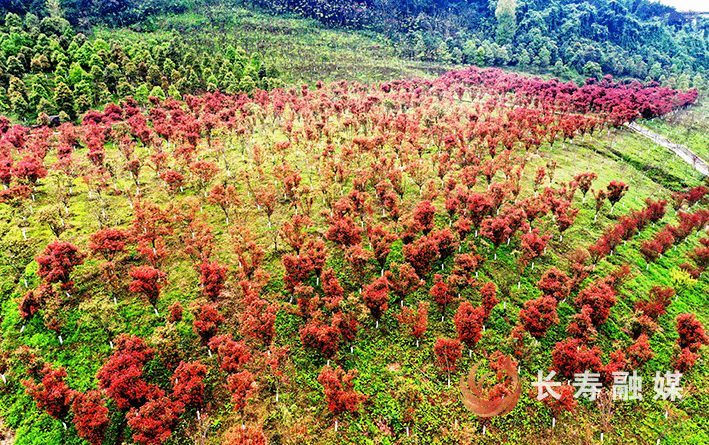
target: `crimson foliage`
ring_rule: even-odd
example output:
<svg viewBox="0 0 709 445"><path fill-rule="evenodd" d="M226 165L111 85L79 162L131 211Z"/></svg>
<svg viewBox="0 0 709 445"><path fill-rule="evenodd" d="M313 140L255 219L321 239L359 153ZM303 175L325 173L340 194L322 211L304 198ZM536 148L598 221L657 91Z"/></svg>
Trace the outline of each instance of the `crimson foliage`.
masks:
<svg viewBox="0 0 709 445"><path fill-rule="evenodd" d="M63 420L69 412L74 394L68 387L64 381L67 376L66 370L62 367L54 369L46 363L44 367L40 372L41 378L41 383L37 384L32 380L23 380L22 383L26 388L26 392L31 395L37 404L37 408L43 410L56 419Z"/></svg>
<svg viewBox="0 0 709 445"><path fill-rule="evenodd" d="M353 388L353 381L357 374L357 370L351 370L346 373L342 368L338 367L334 369L327 364L321 371L318 377L318 381L323 387L329 409L335 416L347 412L356 412L361 402L365 400L366 396L356 392Z"/></svg>
<svg viewBox="0 0 709 445"><path fill-rule="evenodd" d="M456 370L456 365L457 361L461 356L461 344L459 340L455 339L450 339L441 337L437 339L434 348L437 360L437 364L442 371L454 373Z"/></svg>
<svg viewBox="0 0 709 445"><path fill-rule="evenodd" d="M77 247L70 243L55 240L46 247L42 254L35 258L40 267L37 272L48 284L60 282L62 289L68 290L72 288L72 283L70 280L70 274L76 266L83 264L85 255L80 252Z"/></svg>
<svg viewBox="0 0 709 445"><path fill-rule="evenodd" d="M142 293L153 307L156 307L161 289L163 287L166 274L159 270L150 266L140 266L142 267L134 268L130 273L130 275L133 280L129 285L129 291Z"/></svg>
<svg viewBox="0 0 709 445"><path fill-rule="evenodd" d="M76 426L79 437L87 441L92 445L99 445L104 441L106 431L110 424L110 420L108 416L109 412L99 391L92 390L85 393L76 392L74 398L72 406L72 410L74 414L73 420Z"/></svg>
<svg viewBox="0 0 709 445"><path fill-rule="evenodd" d="M603 366L601 359L601 350L596 346L589 349L577 339L568 339L556 343L555 349L552 353L552 369L562 376L572 380L575 373L581 373L587 370L594 372L600 372Z"/></svg>
<svg viewBox="0 0 709 445"><path fill-rule="evenodd" d="M167 397L163 396L150 401L143 405L139 410L133 409L126 416L128 424L133 432L133 440L139 444L148 445L161 445L170 438L174 429L179 421L180 417L184 411L184 405L179 401L174 401Z"/></svg>
<svg viewBox="0 0 709 445"><path fill-rule="evenodd" d="M97 376L99 388L105 391L111 399L115 401L119 409L125 410L131 407L138 408L148 401L162 395L162 391L156 386L143 380L143 369L145 365L153 356L153 350L146 346L142 338L122 333L115 341L115 349L109 360L97 371Z"/></svg>
<svg viewBox="0 0 709 445"><path fill-rule="evenodd" d="M216 261L204 261L200 267L200 282L207 297L214 301L216 299L224 288L224 284L226 280L227 267L220 264Z"/></svg>
<svg viewBox="0 0 709 445"><path fill-rule="evenodd" d="M174 383L172 397L184 405L193 407L197 409L202 408L204 400L204 385L203 381L207 372L207 367L198 362L187 362L181 361L173 375L173 379Z"/></svg>
<svg viewBox="0 0 709 445"><path fill-rule="evenodd" d="M481 307L474 308L471 303L467 301L463 301L459 306L454 319L455 327L458 334L458 339L470 347L474 347L480 339L482 335L482 329L485 317L485 309Z"/></svg>
<svg viewBox="0 0 709 445"><path fill-rule="evenodd" d="M544 336L548 328L553 324L558 324L559 320L556 311L557 302L553 297L545 296L525 302L525 308L520 311L519 317L525 328L533 337L540 338Z"/></svg>
<svg viewBox="0 0 709 445"><path fill-rule="evenodd" d="M702 345L709 344L709 337L707 337L703 324L697 319L694 313L679 313L676 318L676 327L679 337L677 341L681 348L688 348L693 352L698 351Z"/></svg>

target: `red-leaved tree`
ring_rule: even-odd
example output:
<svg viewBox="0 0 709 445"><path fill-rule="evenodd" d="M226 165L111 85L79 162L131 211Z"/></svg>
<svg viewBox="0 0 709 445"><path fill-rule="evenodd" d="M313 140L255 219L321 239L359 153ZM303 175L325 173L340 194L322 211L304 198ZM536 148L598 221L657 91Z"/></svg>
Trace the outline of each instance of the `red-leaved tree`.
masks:
<svg viewBox="0 0 709 445"><path fill-rule="evenodd" d="M173 399L177 400L185 406L189 406L197 409L201 409L204 401L204 385L203 381L207 372L207 367L198 362L187 362L181 361L173 375L173 381L174 383L172 395Z"/></svg>
<svg viewBox="0 0 709 445"><path fill-rule="evenodd" d="M453 293L451 288L446 283L443 279L443 276L439 274L435 274L434 278L435 282L431 288L430 293L439 307L442 315L444 313L446 308L448 304L453 301Z"/></svg>
<svg viewBox="0 0 709 445"><path fill-rule="evenodd" d="M218 334L220 325L225 319L219 312L215 303L211 303L200 304L194 301L191 305L191 309L195 316L193 323L193 331L200 336L203 344L208 344L211 338Z"/></svg>
<svg viewBox="0 0 709 445"><path fill-rule="evenodd" d="M403 251L406 261L412 266L419 277L425 277L431 271L431 263L438 255L438 244L433 237L425 236L421 236L412 243L404 245Z"/></svg>
<svg viewBox="0 0 709 445"><path fill-rule="evenodd" d="M621 181L611 181L607 186L607 198L611 205L611 214L615 205L625 194L630 187Z"/></svg>
<svg viewBox="0 0 709 445"><path fill-rule="evenodd" d="M258 388L253 375L250 371L246 370L230 375L227 380L228 388L232 395L231 400L234 410L238 412L242 410L246 405L246 404L256 393Z"/></svg>
<svg viewBox="0 0 709 445"><path fill-rule="evenodd" d="M362 296L365 303L370 310L370 312L373 318L378 321L388 308L388 300L389 284L386 277L379 277L374 282L364 288Z"/></svg>
<svg viewBox="0 0 709 445"><path fill-rule="evenodd" d="M461 355L461 342L457 339L450 339L442 337L437 339L434 346L434 350L437 360L437 364L443 372L454 373L457 367L457 362Z"/></svg>
<svg viewBox="0 0 709 445"><path fill-rule="evenodd" d="M234 373L239 371L247 362L251 360L251 354L244 343L234 341L231 335L218 335L211 338L208 344L209 348L216 351L218 355L221 369L229 373Z"/></svg>
<svg viewBox="0 0 709 445"><path fill-rule="evenodd" d="M675 294L675 290L673 288L660 286L653 286L650 291L647 300L640 300L635 302L635 309L642 311L646 315L656 321L658 317L666 312L666 308L670 305Z"/></svg>
<svg viewBox="0 0 709 445"><path fill-rule="evenodd" d="M333 218L330 224L330 226L325 236L326 239L339 245L343 248L361 243L361 238L360 229L358 229L351 217L341 217L339 218Z"/></svg>
<svg viewBox="0 0 709 445"><path fill-rule="evenodd" d="M458 335L458 339L471 348L477 344L482 335L482 329L485 317L485 309L481 307L473 307L471 303L467 301L463 301L459 306L454 319L455 328Z"/></svg>
<svg viewBox="0 0 709 445"><path fill-rule="evenodd" d="M159 270L150 266L141 266L130 271L130 275L133 280L129 285L129 291L142 293L150 304L155 308L159 299L160 291L164 284L166 274Z"/></svg>
<svg viewBox="0 0 709 445"><path fill-rule="evenodd" d="M542 401L544 405L551 409L555 416L559 416L563 412L568 412L573 413L578 405L576 400L573 396L576 390L570 385L561 385L554 390L561 396L558 399L550 396L545 397Z"/></svg>
<svg viewBox="0 0 709 445"><path fill-rule="evenodd" d="M489 317L492 310L499 302L499 300L496 295L497 293L497 287L494 282L488 281L481 286L479 291L482 298L481 304L484 310L485 318Z"/></svg>
<svg viewBox="0 0 709 445"><path fill-rule="evenodd" d="M605 322L610 314L610 309L614 306L617 301L616 295L610 285L602 281L597 281L580 291L575 300L576 305L579 307L588 306L592 309L591 318L595 325L599 325Z"/></svg>
<svg viewBox="0 0 709 445"><path fill-rule="evenodd" d="M118 229L111 229L109 228L93 233L90 238L89 248L95 255L99 255L108 261L113 261L116 255L123 253L130 235L130 233L126 231Z"/></svg>
<svg viewBox="0 0 709 445"><path fill-rule="evenodd" d="M70 280L70 274L76 266L83 264L84 256L73 244L66 242L55 240L46 247L42 254L35 258L39 266L37 273L43 278L47 284L60 282L62 290L69 290L73 288L73 284Z"/></svg>
<svg viewBox="0 0 709 445"><path fill-rule="evenodd" d="M436 210L430 201L426 200L420 202L417 206L414 212L413 218L416 224L416 228L422 232L426 235L434 228L433 220Z"/></svg>
<svg viewBox="0 0 709 445"><path fill-rule="evenodd" d="M679 335L677 342L681 348L688 348L693 352L698 351L702 345L706 345L709 344L709 339L706 334L703 324L697 319L694 313L679 313L676 318L676 330Z"/></svg>
<svg viewBox="0 0 709 445"><path fill-rule="evenodd" d="M339 349L342 337L342 333L338 326L332 324L328 324L323 321L320 312L317 312L313 318L308 321L305 325L300 328L300 336L303 346L312 348L317 350L329 358L333 358Z"/></svg>
<svg viewBox="0 0 709 445"><path fill-rule="evenodd" d="M603 366L601 359L602 353L598 347L589 348L579 340L570 338L560 342L557 342L555 348L552 352L552 369L560 375L571 380L575 373L581 373L587 370L594 372L600 372Z"/></svg>
<svg viewBox="0 0 709 445"><path fill-rule="evenodd" d="M73 419L78 435L92 445L101 445L105 438L105 434L110 422L108 415L109 411L99 391L92 390L85 393L75 392L72 406L72 410L74 414Z"/></svg>
<svg viewBox="0 0 709 445"><path fill-rule="evenodd" d="M571 290L572 280L566 273L554 267L550 267L543 275L537 285L544 295L554 297L558 302L568 298Z"/></svg>
<svg viewBox="0 0 709 445"><path fill-rule="evenodd" d="M423 301L419 301L417 311L407 307L404 307L400 313L396 315L397 320L403 325L405 326L410 333L416 340L418 346L421 338L427 329L428 319L428 312L429 304Z"/></svg>
<svg viewBox="0 0 709 445"><path fill-rule="evenodd" d="M143 378L143 368L146 363L153 358L153 349L146 346L142 338L122 333L115 341L115 348L113 353L106 363L97 371L98 386L115 402L119 409L126 410L131 407L138 408L149 400L162 396L163 392L154 384L145 382Z"/></svg>
<svg viewBox="0 0 709 445"><path fill-rule="evenodd" d="M49 415L58 420L63 421L69 413L74 393L69 389L64 380L67 376L65 369L61 367L54 369L49 364L45 364L43 369L40 371L41 383L37 384L32 380L23 380L22 383L26 387L26 391L35 401L38 409L46 411Z"/></svg>
<svg viewBox="0 0 709 445"><path fill-rule="evenodd" d="M226 274L228 271L228 267L220 264L216 261L205 261L200 266L200 282L203 287L203 290L206 296L213 301L215 301L223 289L226 279Z"/></svg>
<svg viewBox="0 0 709 445"><path fill-rule="evenodd" d="M525 302L524 309L520 310L519 317L526 330L534 337L539 338L543 337L550 326L554 324L558 324L559 320L556 311L557 302L553 297L545 296L540 296L538 298Z"/></svg>
<svg viewBox="0 0 709 445"><path fill-rule="evenodd" d="M167 397L162 396L145 403L139 410L133 409L126 416L129 425L133 433L133 440L138 443L144 445L161 445L170 438L184 410L184 405L179 401L174 401Z"/></svg>
<svg viewBox="0 0 709 445"><path fill-rule="evenodd" d="M334 369L327 365L319 373L318 381L323 387L329 409L336 416L342 413L349 412L357 412L359 405L367 397L355 391L353 381L357 374L357 370L351 370L346 373L342 368L338 367Z"/></svg>

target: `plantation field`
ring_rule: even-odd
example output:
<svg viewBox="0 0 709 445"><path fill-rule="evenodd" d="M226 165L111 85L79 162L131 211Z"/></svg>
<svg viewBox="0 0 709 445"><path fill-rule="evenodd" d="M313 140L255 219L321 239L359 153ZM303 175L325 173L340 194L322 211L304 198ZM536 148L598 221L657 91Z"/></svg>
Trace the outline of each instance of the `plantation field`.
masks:
<svg viewBox="0 0 709 445"><path fill-rule="evenodd" d="M55 129L2 125L3 185L0 221L2 272L2 334L0 416L17 434L16 444L50 444L433 443L600 443L623 444L700 444L709 441L706 338L709 252L707 182L669 152L614 124L635 119L640 111L655 107L663 113L680 103L692 114L697 94L607 81L578 89L500 71L469 69L422 81L425 65L387 67L374 48L360 65L362 82L397 76L402 80L365 84L354 81L315 84L314 71L289 72L287 63L307 68L305 47L283 45L278 55L279 33L301 32L317 57L338 56L332 79L357 62L355 49L363 46L335 33L253 16L236 41L276 61L284 79L306 86L235 96L212 93L180 100L152 98L143 106L130 98ZM457 383L477 361L488 371L498 369L502 357L510 357L520 369L522 396L515 409L503 416L482 420L464 408ZM557 406L536 400L531 381L553 369L563 383L587 369L599 372L606 388L598 402L565 396ZM643 401L611 401L612 372L637 370L643 378ZM681 368L684 400L653 400L653 376ZM493 376L493 394L509 394L509 379ZM185 15L169 26L192 26ZM600 91L614 100L594 102ZM252 46L267 31L264 47Z"/></svg>

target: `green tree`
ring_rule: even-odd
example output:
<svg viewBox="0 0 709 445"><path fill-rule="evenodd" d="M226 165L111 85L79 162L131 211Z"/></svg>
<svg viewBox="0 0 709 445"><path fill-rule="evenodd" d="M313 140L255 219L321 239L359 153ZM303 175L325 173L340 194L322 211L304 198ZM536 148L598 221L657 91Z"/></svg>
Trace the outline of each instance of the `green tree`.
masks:
<svg viewBox="0 0 709 445"><path fill-rule="evenodd" d="M441 41L441 42L437 49L437 54L440 61L444 63L450 63L452 59L452 56L448 45L445 41Z"/></svg>
<svg viewBox="0 0 709 445"><path fill-rule="evenodd" d="M544 45L539 52L539 54L540 66L545 69L550 65L551 61L551 51L545 46Z"/></svg>
<svg viewBox="0 0 709 445"><path fill-rule="evenodd" d="M68 77L69 71L68 73L67 65L64 61L60 61L57 65L54 73L56 78L57 77L61 77L65 78Z"/></svg>
<svg viewBox="0 0 709 445"><path fill-rule="evenodd" d="M75 93L74 98L74 106L77 113L80 114L86 111L91 108L92 102L91 98L84 94L77 96Z"/></svg>
<svg viewBox="0 0 709 445"><path fill-rule="evenodd" d="M485 48L481 45L477 49L475 53L475 65L478 66L485 66L485 62L486 54Z"/></svg>
<svg viewBox="0 0 709 445"><path fill-rule="evenodd" d="M10 100L12 109L15 114L19 117L26 119L31 110L29 104L22 95L18 94L10 95Z"/></svg>
<svg viewBox="0 0 709 445"><path fill-rule="evenodd" d="M499 44L503 44L509 42L514 37L517 27L516 16L515 12L517 5L516 0L498 0L495 12L495 16L497 20L496 39Z"/></svg>
<svg viewBox="0 0 709 445"><path fill-rule="evenodd" d="M171 73L176 67L175 63L170 59L169 58L164 61L163 66L163 72L167 74Z"/></svg>
<svg viewBox="0 0 709 445"><path fill-rule="evenodd" d="M69 68L68 74L69 80L73 86L86 79L90 79L90 76L84 70L79 63L73 62Z"/></svg>
<svg viewBox="0 0 709 445"><path fill-rule="evenodd" d="M524 69L529 67L530 63L531 63L531 59L526 49L522 49L518 57L518 63L520 67Z"/></svg>
<svg viewBox="0 0 709 445"><path fill-rule="evenodd" d="M27 86L22 80L17 77L12 76L10 79L8 93L9 96L12 96L14 94L18 94L26 98L27 92Z"/></svg>
<svg viewBox="0 0 709 445"><path fill-rule="evenodd" d="M169 89L168 90L168 94L171 98L179 100L183 97L175 85L170 85Z"/></svg>
<svg viewBox="0 0 709 445"><path fill-rule="evenodd" d="M119 83L118 84L116 88L116 93L120 98L124 98L133 95L133 88L129 83L124 80Z"/></svg>
<svg viewBox="0 0 709 445"><path fill-rule="evenodd" d="M83 80L77 84L74 88L74 96L75 102L78 97L82 96L86 96L91 104L93 102L94 94L98 92L94 87L91 81L87 80Z"/></svg>
<svg viewBox="0 0 709 445"><path fill-rule="evenodd" d="M156 65L151 65L148 69L147 75L147 79L150 84L156 86L161 84L161 82L162 74L159 69Z"/></svg>
<svg viewBox="0 0 709 445"><path fill-rule="evenodd" d="M257 86L255 81L249 76L245 76L240 80L239 85L239 89L247 94L252 92Z"/></svg>
<svg viewBox="0 0 709 445"><path fill-rule="evenodd" d="M103 69L105 65L104 62L103 58L98 54L95 53L90 56L89 63L89 67L93 68L94 67L98 67L102 69Z"/></svg>
<svg viewBox="0 0 709 445"><path fill-rule="evenodd" d="M224 91L229 94L235 94L238 90L238 82L233 73L231 72L227 72L221 84Z"/></svg>
<svg viewBox="0 0 709 445"><path fill-rule="evenodd" d="M699 90L702 90L705 86L706 84L703 77L698 73L693 77L692 82L693 88L695 88Z"/></svg>
<svg viewBox="0 0 709 445"><path fill-rule="evenodd" d="M677 85L677 89L684 91L688 90L690 87L690 78L689 74L685 72L678 77Z"/></svg>
<svg viewBox="0 0 709 445"><path fill-rule="evenodd" d="M64 14L60 4L60 0L47 0L45 8L50 18L55 19L64 19Z"/></svg>
<svg viewBox="0 0 709 445"><path fill-rule="evenodd" d="M597 62L589 61L584 65L583 70L583 75L587 77L591 77L595 78L600 79L602 75L602 71L601 67Z"/></svg>
<svg viewBox="0 0 709 445"><path fill-rule="evenodd" d="M99 83L100 82L104 82L105 74L101 67L94 65L91 69L89 75L93 84L95 85Z"/></svg>
<svg viewBox="0 0 709 445"><path fill-rule="evenodd" d="M15 56L10 56L7 60L7 66L6 71L11 75L19 77L23 76L25 72L25 68L19 57Z"/></svg>
<svg viewBox="0 0 709 445"><path fill-rule="evenodd" d="M174 69L170 72L170 75L169 80L174 83L175 83L182 78L182 76L180 72L178 70Z"/></svg>
<svg viewBox="0 0 709 445"><path fill-rule="evenodd" d="M147 85L146 84L142 84L135 90L134 97L140 104L146 104L148 96L149 96L149 90Z"/></svg>
<svg viewBox="0 0 709 445"><path fill-rule="evenodd" d="M5 25L8 29L17 28L21 28L22 26L22 22L20 18L17 14L11 13L7 13L5 17Z"/></svg>
<svg viewBox="0 0 709 445"><path fill-rule="evenodd" d="M104 71L104 75L103 80L108 88L111 92L115 93L118 84L122 76L121 75L119 68L115 63L110 63Z"/></svg>
<svg viewBox="0 0 709 445"><path fill-rule="evenodd" d="M65 113L69 116L73 115L74 110L73 95L72 91L70 89L64 82L60 82L55 89L53 99L56 106L59 111Z"/></svg>
<svg viewBox="0 0 709 445"><path fill-rule="evenodd" d="M48 58L43 54L39 54L32 59L31 64L31 68L33 72L37 73L47 71L50 67L50 63Z"/></svg>
<svg viewBox="0 0 709 445"><path fill-rule="evenodd" d="M149 95L155 97L159 98L162 101L164 101L166 97L164 92L162 88L160 86L156 86L150 91Z"/></svg>
<svg viewBox="0 0 709 445"><path fill-rule="evenodd" d="M659 62L655 62L651 67L648 74L652 79L656 80L660 79L659 78L662 74L663 73L662 68Z"/></svg>
<svg viewBox="0 0 709 445"><path fill-rule="evenodd" d="M553 66L551 70L553 75L560 78L564 76L566 71L566 67L561 60L557 60L555 64Z"/></svg>
<svg viewBox="0 0 709 445"><path fill-rule="evenodd" d="M55 108L50 101L45 98L41 98L37 107L37 113L42 113L42 112L48 115L54 115L55 113Z"/></svg>

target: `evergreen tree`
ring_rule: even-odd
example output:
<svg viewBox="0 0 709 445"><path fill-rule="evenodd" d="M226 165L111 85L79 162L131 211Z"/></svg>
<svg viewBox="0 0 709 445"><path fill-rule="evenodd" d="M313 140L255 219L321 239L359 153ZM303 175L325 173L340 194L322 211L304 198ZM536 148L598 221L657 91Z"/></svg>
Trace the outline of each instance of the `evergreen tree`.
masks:
<svg viewBox="0 0 709 445"><path fill-rule="evenodd" d="M67 116L72 116L74 111L74 100L73 93L65 83L60 82L55 89L53 99L56 106L59 111L66 113Z"/></svg>
<svg viewBox="0 0 709 445"><path fill-rule="evenodd" d="M515 12L517 5L516 0L498 0L495 12L495 16L497 20L496 37L497 42L501 44L507 43L509 41L513 38L517 28L516 16Z"/></svg>

